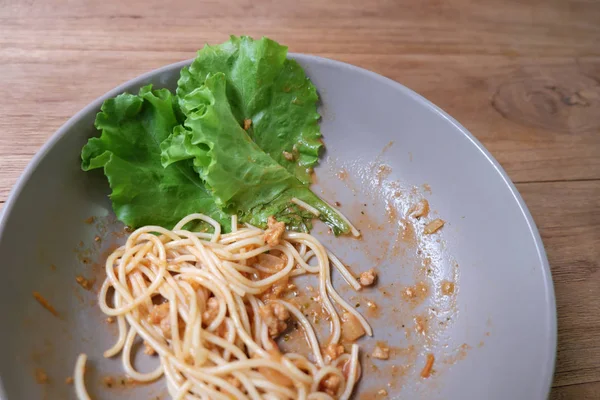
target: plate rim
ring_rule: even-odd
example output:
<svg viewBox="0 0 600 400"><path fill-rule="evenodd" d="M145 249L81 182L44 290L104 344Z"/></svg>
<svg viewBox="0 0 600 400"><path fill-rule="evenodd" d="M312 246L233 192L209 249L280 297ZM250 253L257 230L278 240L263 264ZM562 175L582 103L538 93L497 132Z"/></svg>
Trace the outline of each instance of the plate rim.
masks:
<svg viewBox="0 0 600 400"><path fill-rule="evenodd" d="M555 293L550 266L538 228L525 202L514 184L500 164L474 135L455 119L439 107L421 95L398 82L375 72L344 62L314 55L295 53L288 53L288 56L301 62L321 64L349 70L362 74L392 87L431 111L441 116L459 131L486 159L500 176L516 202L526 223L535 245L544 283L547 320L546 323L550 333L546 346L546 359L541 365L543 383L542 387L547 389L541 395L547 398L550 393L555 370L557 347L557 317ZM6 220L10 214L25 185L40 163L57 143L63 138L74 124L84 116L99 109L104 101L125 91L127 87L140 84L156 75L175 68L182 68L190 64L195 59L188 59L159 67L122 83L95 99L75 114L56 130L37 151L19 177L12 188L0 214L0 243L5 233ZM6 398L0 376L0 399Z"/></svg>

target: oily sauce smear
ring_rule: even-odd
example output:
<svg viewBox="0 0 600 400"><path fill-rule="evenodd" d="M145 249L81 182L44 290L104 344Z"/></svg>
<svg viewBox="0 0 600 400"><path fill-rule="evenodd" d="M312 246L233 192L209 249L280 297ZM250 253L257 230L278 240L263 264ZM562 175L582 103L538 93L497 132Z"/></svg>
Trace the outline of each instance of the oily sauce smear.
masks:
<svg viewBox="0 0 600 400"><path fill-rule="evenodd" d="M374 378L360 380L359 399L385 398L397 394L406 386L433 381L450 364L464 358L467 348L455 349L444 348L448 338L447 330L458 316L457 301L460 290L458 265L447 252L443 236L445 221L435 211L435 205L427 200L433 189L427 184L417 187L404 185L390 179L393 170L379 159L372 162L360 160L348 165L330 158L326 162L328 172L320 171L320 181L315 190L317 194L339 207L362 234L362 238L335 237L321 227L320 238L326 246L334 250L343 262L347 263L355 275L374 267L378 273L378 284L371 288L364 288L358 295L352 289L345 289L342 280L336 280L339 291L370 321L376 337L361 339L363 373Z"/></svg>

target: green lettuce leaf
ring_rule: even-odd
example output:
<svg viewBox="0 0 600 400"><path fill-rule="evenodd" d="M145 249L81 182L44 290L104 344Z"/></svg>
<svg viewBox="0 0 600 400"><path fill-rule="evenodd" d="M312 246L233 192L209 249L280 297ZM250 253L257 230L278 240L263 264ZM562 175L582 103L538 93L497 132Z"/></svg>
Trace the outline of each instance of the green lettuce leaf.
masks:
<svg viewBox="0 0 600 400"><path fill-rule="evenodd" d="M330 225L336 233L346 233L351 229L337 212L319 198L299 180L260 148L240 125L229 103L227 92L227 81L223 72L207 76L204 85L179 98L179 103L186 119L183 125L175 128L173 134L162 143L162 161L165 168L189 160L193 160L193 165L217 204L226 212L235 213L240 216L241 221L264 227L269 216L273 215L279 220L285 221L292 229L307 230L314 215L298 207L291 199L296 198L305 202L320 211L320 218Z"/></svg>
<svg viewBox="0 0 600 400"><path fill-rule="evenodd" d="M230 224L229 217L219 209L194 170L190 161L182 162L164 168L161 164L161 156L160 143L170 135L179 122L177 116L179 111L175 97L166 89L154 90L151 85L139 89L139 95L125 93L104 102L95 122L95 127L102 132L100 137L91 138L82 150L82 169L86 171L102 167L110 185L113 208L119 220L132 227L147 225L159 225L170 229L182 218L191 213L199 212L209 215L228 228Z"/></svg>
<svg viewBox="0 0 600 400"><path fill-rule="evenodd" d="M302 68L296 61L286 59L287 48L267 38L256 40L244 36L240 37L232 36L229 41L217 46L206 45L198 54L191 66L182 69L177 91L180 100L202 85L209 74L224 73L228 81L227 96L237 123L243 127L245 119L253 121L247 132L261 149L298 178L302 183L310 184L312 168L318 163L319 153L323 145L318 123L320 116L317 111L318 95L314 86L307 77Z"/></svg>

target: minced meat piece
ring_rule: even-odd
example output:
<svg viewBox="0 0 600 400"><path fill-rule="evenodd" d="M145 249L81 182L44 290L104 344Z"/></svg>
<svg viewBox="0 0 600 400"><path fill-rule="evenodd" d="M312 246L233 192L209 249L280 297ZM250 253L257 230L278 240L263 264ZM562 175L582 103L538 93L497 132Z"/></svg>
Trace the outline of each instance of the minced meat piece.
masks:
<svg viewBox="0 0 600 400"><path fill-rule="evenodd" d="M386 346L378 343L375 347L372 353L372 357L378 359L385 360L389 359L390 349Z"/></svg>
<svg viewBox="0 0 600 400"><path fill-rule="evenodd" d="M170 310L170 306L168 302L162 304L154 306L148 316L148 321L153 324L159 326L165 338L171 339L171 329ZM178 316L178 325L180 332L184 325L182 320Z"/></svg>
<svg viewBox="0 0 600 400"><path fill-rule="evenodd" d="M219 305L218 300L214 297L210 297L207 302L207 307L202 316L203 322L206 326L210 325L214 320L217 316L219 311Z"/></svg>
<svg viewBox="0 0 600 400"><path fill-rule="evenodd" d="M359 281L362 286L370 286L374 284L377 277L377 273L373 268L369 270L361 273L359 277Z"/></svg>
<svg viewBox="0 0 600 400"><path fill-rule="evenodd" d="M443 227L445 223L443 220L438 218L428 223L424 228L424 234L432 234L434 233Z"/></svg>
<svg viewBox="0 0 600 400"><path fill-rule="evenodd" d="M325 348L324 352L326 357L328 357L330 361L336 360L337 358L343 354L344 354L344 348L342 345L336 344L330 344Z"/></svg>
<svg viewBox="0 0 600 400"><path fill-rule="evenodd" d="M272 337L277 337L281 333L288 327L286 322L290 317L289 311L282 305L278 303L270 303L259 308L259 313L261 317L266 324L268 328L269 334Z"/></svg>
<svg viewBox="0 0 600 400"><path fill-rule="evenodd" d="M430 210L429 204L427 200L426 199L422 199L417 203L413 205L409 211L412 216L416 218L426 217L428 214Z"/></svg>
<svg viewBox="0 0 600 400"><path fill-rule="evenodd" d="M265 242L271 246L278 246L279 242L285 231L285 223L277 221L273 216L269 216L267 222L269 228L265 231L264 238Z"/></svg>
<svg viewBox="0 0 600 400"><path fill-rule="evenodd" d="M323 380L320 384L320 390L326 393L331 396L335 396L337 393L339 389L341 383L341 379L339 376L335 375L330 375L330 376Z"/></svg>

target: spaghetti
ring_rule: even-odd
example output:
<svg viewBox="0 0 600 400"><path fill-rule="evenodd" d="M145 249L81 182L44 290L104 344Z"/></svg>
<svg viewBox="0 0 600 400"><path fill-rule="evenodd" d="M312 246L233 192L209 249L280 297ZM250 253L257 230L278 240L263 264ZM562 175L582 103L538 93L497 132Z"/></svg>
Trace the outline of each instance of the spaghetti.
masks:
<svg viewBox="0 0 600 400"><path fill-rule="evenodd" d="M174 399L349 399L360 374L357 344L352 344L344 351L327 351L332 348L339 350L343 323L337 310L342 310L345 324L349 320L354 321L354 329L372 335L368 322L334 290L330 275L330 263L334 265L353 288L360 287L345 267L312 236L304 233L284 232L275 246L265 243L267 232L251 226L239 227L234 218L232 233L223 234L217 221L201 214L192 214L183 219L171 230L155 226L147 226L134 231L123 246L114 251L106 261L106 278L100 290L99 306L107 316L116 318L119 334L114 346L104 353L105 358L121 354L124 372L136 381L149 382L164 376L170 396ZM297 275L317 274L319 282L319 301L330 322L330 333L321 344L309 320L288 296L289 279ZM291 319L302 329L311 354L283 353L274 340L286 330ZM160 362L156 370L146 373L137 371L132 365L134 342L143 340L148 354L157 354ZM75 372L75 387L79 400L89 399L83 381L86 356L80 355ZM191 232L183 228L193 220L201 220L215 228L212 233Z"/></svg>

